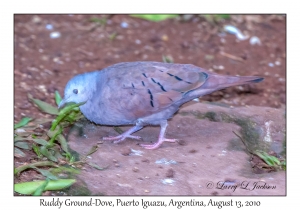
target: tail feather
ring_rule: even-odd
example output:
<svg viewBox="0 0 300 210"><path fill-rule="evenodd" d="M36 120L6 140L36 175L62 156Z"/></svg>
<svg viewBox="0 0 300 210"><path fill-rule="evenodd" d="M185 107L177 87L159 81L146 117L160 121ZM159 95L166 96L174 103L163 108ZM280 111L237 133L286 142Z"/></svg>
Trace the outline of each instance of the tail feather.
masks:
<svg viewBox="0 0 300 210"><path fill-rule="evenodd" d="M264 80L265 79L261 77L259 78L258 78L252 81L254 83L258 83Z"/></svg>
<svg viewBox="0 0 300 210"><path fill-rule="evenodd" d="M223 89L228 87L247 84L252 83L256 83L260 82L264 80L264 78L257 76L229 76L213 74L210 74L206 81L201 87L196 89L192 91L187 92L182 102L186 102L194 98L209 94L215 91Z"/></svg>
<svg viewBox="0 0 300 210"><path fill-rule="evenodd" d="M206 82L202 87L203 88L214 89L214 91L228 87L234 86L247 84L252 83L256 83L260 82L264 80L264 78L256 76L232 76L214 75L210 75L210 76Z"/></svg>

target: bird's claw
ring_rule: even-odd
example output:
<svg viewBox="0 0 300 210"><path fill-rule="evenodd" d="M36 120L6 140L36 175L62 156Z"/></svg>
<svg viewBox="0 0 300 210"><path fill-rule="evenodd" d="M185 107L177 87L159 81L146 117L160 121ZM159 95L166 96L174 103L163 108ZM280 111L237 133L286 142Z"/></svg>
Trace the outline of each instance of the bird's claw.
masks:
<svg viewBox="0 0 300 210"><path fill-rule="evenodd" d="M110 141L114 141L114 143L118 143L123 141L127 138L138 139L138 140L142 138L140 136L124 135L118 135L120 136L115 136L103 137L103 140Z"/></svg>

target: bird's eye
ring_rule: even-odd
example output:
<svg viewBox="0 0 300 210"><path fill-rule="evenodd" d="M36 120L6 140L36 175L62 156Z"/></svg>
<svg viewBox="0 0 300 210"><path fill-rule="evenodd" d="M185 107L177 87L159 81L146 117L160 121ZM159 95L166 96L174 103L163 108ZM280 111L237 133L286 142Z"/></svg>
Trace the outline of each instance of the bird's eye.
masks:
<svg viewBox="0 0 300 210"><path fill-rule="evenodd" d="M73 89L73 93L78 94L78 89Z"/></svg>

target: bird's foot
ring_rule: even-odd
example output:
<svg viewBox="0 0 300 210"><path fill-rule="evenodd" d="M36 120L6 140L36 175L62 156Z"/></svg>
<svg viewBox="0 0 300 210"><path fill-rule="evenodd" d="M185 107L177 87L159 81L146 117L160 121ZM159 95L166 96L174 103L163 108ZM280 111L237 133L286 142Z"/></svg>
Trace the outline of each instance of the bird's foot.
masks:
<svg viewBox="0 0 300 210"><path fill-rule="evenodd" d="M140 136L136 136L121 134L122 135L115 136L103 137L103 140L114 141L114 143L118 143L123 141L127 138L137 139L141 139L141 137Z"/></svg>
<svg viewBox="0 0 300 210"><path fill-rule="evenodd" d="M154 144L147 145L145 144L141 144L142 147L146 149L156 149L164 142L173 142L173 143L177 141L177 139L171 139L163 138L159 138L158 142L157 142Z"/></svg>

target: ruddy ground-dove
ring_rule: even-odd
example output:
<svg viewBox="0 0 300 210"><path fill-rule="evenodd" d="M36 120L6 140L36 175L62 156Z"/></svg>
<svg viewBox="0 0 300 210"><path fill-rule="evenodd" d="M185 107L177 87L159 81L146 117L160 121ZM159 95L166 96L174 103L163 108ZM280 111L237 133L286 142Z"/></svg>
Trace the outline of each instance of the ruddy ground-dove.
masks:
<svg viewBox="0 0 300 210"><path fill-rule="evenodd" d="M164 141L175 142L177 139L168 139L164 137L167 126L167 120L172 117L182 104L194 99L221 89L232 86L260 82L264 78L256 76L228 76L216 74L199 67L189 64L176 64L156 62L126 62L110 66L102 70L80 74L71 79L66 86L64 94L64 98L59 105L59 109L67 103L72 102L78 103L85 102L80 108L85 117L97 124L118 126L123 125L134 124L135 126L122 134L114 137L105 137L104 140L113 140L117 143L129 138L140 139L140 137L131 135L133 133L141 129L147 125L160 125L161 128L158 140L155 144L145 145L140 145L147 149L154 149L159 147Z"/></svg>

